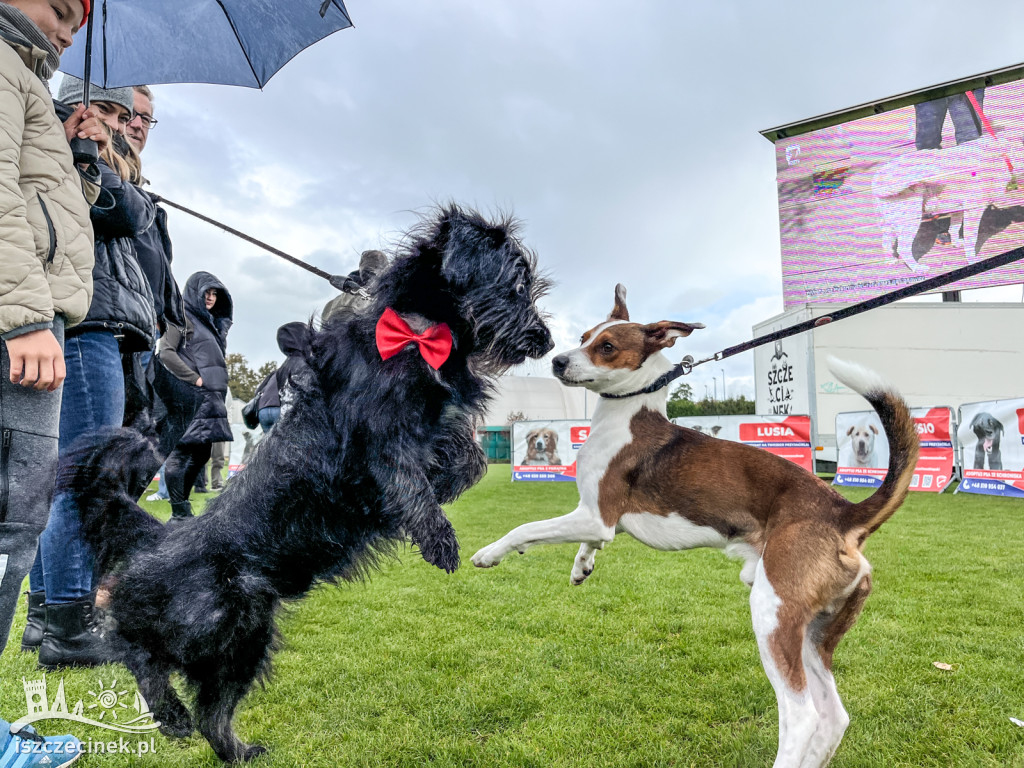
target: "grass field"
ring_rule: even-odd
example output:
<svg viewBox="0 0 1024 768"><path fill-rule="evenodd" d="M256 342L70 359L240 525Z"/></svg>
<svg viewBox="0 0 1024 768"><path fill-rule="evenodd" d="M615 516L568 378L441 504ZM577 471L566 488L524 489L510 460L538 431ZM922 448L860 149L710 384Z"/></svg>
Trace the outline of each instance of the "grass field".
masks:
<svg viewBox="0 0 1024 768"><path fill-rule="evenodd" d="M567 512L577 501L573 484L510 484L508 466L499 466L449 510L461 541L464 566L451 577L429 566L410 549L365 584L321 588L289 611L283 622L286 643L267 688L252 691L235 720L241 738L266 744L271 752L253 764L267 768L306 766L692 766L770 766L776 750L777 718L774 695L761 669L748 614L748 589L738 580L739 565L714 551L656 552L623 535L598 554L594 575L580 588L568 584L576 545L540 547L485 571L469 565L470 554L522 522ZM1024 502L948 493L941 496L917 494L866 545L875 570L875 593L836 654L836 678L853 722L832 764L835 768L1024 766L1024 730L1009 721L1024 715ZM88 755L78 763L84 766L215 766L219 763L201 737L175 743L156 734L154 755ZM11 721L26 711L21 679L39 679L34 656L17 650L25 616L23 603L0 665L0 713ZM135 682L122 666L63 672L69 707L81 697L87 708L99 686L134 692ZM39 730L107 742L117 734L75 723L41 722ZM51 700L62 675L47 676ZM166 517L167 503L146 505ZM951 672L935 668L935 661L952 664Z"/></svg>

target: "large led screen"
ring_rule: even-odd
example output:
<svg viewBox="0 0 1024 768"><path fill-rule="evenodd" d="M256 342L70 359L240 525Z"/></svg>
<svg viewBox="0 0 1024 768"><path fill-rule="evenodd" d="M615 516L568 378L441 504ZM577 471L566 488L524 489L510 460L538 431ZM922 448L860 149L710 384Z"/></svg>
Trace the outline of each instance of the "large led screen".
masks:
<svg viewBox="0 0 1024 768"><path fill-rule="evenodd" d="M1024 245L1024 81L1019 80L916 104L776 141L776 150L785 307L822 302L850 303L888 292ZM1017 262L943 288L953 290L1024 282L1024 262Z"/></svg>

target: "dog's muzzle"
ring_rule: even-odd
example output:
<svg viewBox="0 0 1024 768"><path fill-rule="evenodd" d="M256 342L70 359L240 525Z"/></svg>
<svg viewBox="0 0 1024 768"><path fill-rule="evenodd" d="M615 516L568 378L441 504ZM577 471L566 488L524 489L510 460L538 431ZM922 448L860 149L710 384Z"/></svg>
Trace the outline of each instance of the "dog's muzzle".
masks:
<svg viewBox="0 0 1024 768"><path fill-rule="evenodd" d="M540 326L539 328L535 328L528 331L525 337L527 355L532 358L536 359L541 358L554 348L554 343L550 333L546 327Z"/></svg>

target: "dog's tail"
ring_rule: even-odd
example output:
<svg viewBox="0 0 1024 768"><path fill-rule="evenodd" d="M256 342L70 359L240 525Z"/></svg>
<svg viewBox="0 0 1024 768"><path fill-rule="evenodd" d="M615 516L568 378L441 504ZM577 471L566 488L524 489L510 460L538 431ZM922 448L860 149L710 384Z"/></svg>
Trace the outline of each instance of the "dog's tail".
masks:
<svg viewBox="0 0 1024 768"><path fill-rule="evenodd" d="M829 357L829 368L841 382L865 397L879 415L889 446L889 462L887 474L882 484L874 494L867 499L851 506L844 515L842 522L848 530L863 528L866 536L875 531L893 515L906 498L919 452L919 438L907 404L894 387L873 371L852 363Z"/></svg>
<svg viewBox="0 0 1024 768"><path fill-rule="evenodd" d="M83 537L91 547L100 573L107 574L132 553L164 536L164 526L138 506L136 501L143 493L161 464L150 441L132 428L97 430L77 440L59 461L55 493L70 495L80 513Z"/></svg>

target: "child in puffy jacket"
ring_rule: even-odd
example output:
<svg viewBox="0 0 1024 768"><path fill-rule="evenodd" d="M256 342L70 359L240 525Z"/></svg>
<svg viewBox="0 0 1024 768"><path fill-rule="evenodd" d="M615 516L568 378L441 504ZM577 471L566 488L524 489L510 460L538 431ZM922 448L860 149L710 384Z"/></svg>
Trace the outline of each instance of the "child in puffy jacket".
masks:
<svg viewBox="0 0 1024 768"><path fill-rule="evenodd" d="M22 583L35 555L39 535L46 525L56 469L62 384L66 374L63 353L64 330L84 320L92 297L93 239L89 210L69 145L70 137L90 138L105 146L106 134L95 113L78 108L63 123L58 119L46 84L88 12L88 0L0 0L0 340L0 632L0 641L6 644ZM63 766L78 758L78 740L71 736L42 738L28 727L12 735L7 721L0 720L0 766Z"/></svg>

